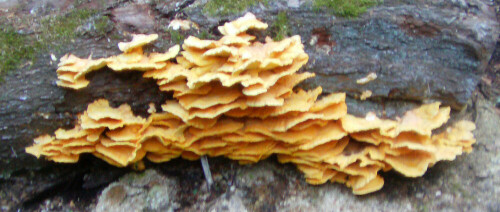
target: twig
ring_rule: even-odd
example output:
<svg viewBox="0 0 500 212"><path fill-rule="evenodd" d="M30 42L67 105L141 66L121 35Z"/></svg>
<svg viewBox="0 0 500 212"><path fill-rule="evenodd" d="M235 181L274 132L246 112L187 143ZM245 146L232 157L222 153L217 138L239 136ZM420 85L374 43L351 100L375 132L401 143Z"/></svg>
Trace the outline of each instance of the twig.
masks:
<svg viewBox="0 0 500 212"><path fill-rule="evenodd" d="M11 145L10 147L12 152L15 158L17 158L18 157L16 152L15 151Z"/></svg>
<svg viewBox="0 0 500 212"><path fill-rule="evenodd" d="M208 162L208 160L206 156L202 156L201 158L201 162L204 174L205 177L208 185L209 192L213 184L213 180L210 169Z"/></svg>

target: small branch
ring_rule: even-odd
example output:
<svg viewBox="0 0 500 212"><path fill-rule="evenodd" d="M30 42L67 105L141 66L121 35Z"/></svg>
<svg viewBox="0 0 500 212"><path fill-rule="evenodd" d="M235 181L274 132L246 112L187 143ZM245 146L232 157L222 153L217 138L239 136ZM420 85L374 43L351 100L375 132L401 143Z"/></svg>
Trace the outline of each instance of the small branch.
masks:
<svg viewBox="0 0 500 212"><path fill-rule="evenodd" d="M15 158L19 157L18 156L13 147L11 145L10 147L12 152Z"/></svg>
<svg viewBox="0 0 500 212"><path fill-rule="evenodd" d="M201 162L204 174L205 177L207 182L209 192L213 184L213 180L210 169L208 162L208 160L206 156L202 156L201 158Z"/></svg>

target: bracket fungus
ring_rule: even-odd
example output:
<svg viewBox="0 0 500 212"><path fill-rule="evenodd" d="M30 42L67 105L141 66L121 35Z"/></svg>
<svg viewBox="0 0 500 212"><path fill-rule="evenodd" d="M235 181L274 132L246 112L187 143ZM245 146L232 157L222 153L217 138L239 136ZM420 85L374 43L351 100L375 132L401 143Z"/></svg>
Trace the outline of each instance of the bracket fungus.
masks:
<svg viewBox="0 0 500 212"><path fill-rule="evenodd" d="M223 156L238 161L242 164L254 163L276 154L281 163L293 163L303 172L308 183L321 184L328 181L343 183L352 188L355 194L366 194L380 189L385 182L378 172L394 170L408 177L422 176L429 167L442 160L452 160L458 155L472 150L474 124L468 121L461 121L439 134L431 133L449 120L450 107L441 107L439 103L428 104L407 112L403 117L397 120L386 120L369 113L365 118L348 115L344 93L334 93L321 97L322 87L307 91L294 87L304 80L315 75L307 72L298 73L299 69L309 60L299 35L276 41L266 38L264 43L255 41L255 37L247 33L248 29L263 30L268 27L249 13L243 17L218 27L223 37L218 40L203 40L191 36L185 40L179 56L180 46L174 46L165 53L144 54L141 47L155 40L158 35L136 35L131 42L118 44L122 54L102 59L80 59L73 55L67 55L61 59L57 72L60 86L79 90L88 84L84 77L86 73L107 66L115 71L132 70L143 71L146 78L154 78L162 91L173 93L174 100L170 100L163 104L160 111L150 110L149 118L136 117L128 104L113 109L104 98L91 103L85 112L79 115L77 125L71 130L58 129L54 136L44 135L37 138L32 146L26 148L27 152L37 157L43 156L56 162L69 163L77 162L80 154L89 153L113 165L122 167L130 165L145 158L153 162L165 162L178 157L194 161L205 155L214 157Z"/></svg>

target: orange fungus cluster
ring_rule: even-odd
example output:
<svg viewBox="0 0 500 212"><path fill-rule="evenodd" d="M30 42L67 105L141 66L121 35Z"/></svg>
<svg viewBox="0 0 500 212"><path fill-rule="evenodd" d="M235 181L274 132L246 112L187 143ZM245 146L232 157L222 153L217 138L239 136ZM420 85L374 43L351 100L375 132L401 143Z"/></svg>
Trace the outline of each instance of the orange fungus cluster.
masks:
<svg viewBox="0 0 500 212"><path fill-rule="evenodd" d="M35 139L35 144L25 149L28 153L57 162L76 163L82 153L90 153L116 166L128 166L146 158L153 162L165 162L178 157L195 160L204 155L215 157L222 156L238 161L243 164L254 163L276 154L280 162L294 164L303 172L308 183L321 184L328 181L343 183L352 188L354 194L365 194L379 190L385 184L378 171L394 170L408 177L422 176L429 167L442 160L452 160L459 154L472 151L474 123L461 120L439 134L432 134L433 130L439 128L449 120L450 107L440 107L439 103L428 104L408 112L397 120L380 119L373 114L369 114L365 117L356 117L348 114L344 93L334 93L321 97L322 87L307 91L294 87L299 83L315 74L297 72L309 60L298 35L277 42L267 38L264 43L255 41L255 37L247 33L248 29L263 30L268 26L249 13L243 17L219 27L222 37L218 40L204 40L194 37L187 38L181 48L175 45L165 53L144 54L142 47L156 39L158 35L135 35L132 41L118 44L122 54L102 59L82 59L70 54L62 58L57 71L60 86L75 89L85 88L89 82L85 78L85 74L106 66L115 71L133 70L144 72L144 77L156 79L161 91L172 92L174 99L162 105L161 111L152 110L149 117L136 116L127 104L117 108L111 107L107 100L101 99L90 104L85 112L78 116L78 124L71 130L59 129L52 135L44 135Z"/></svg>

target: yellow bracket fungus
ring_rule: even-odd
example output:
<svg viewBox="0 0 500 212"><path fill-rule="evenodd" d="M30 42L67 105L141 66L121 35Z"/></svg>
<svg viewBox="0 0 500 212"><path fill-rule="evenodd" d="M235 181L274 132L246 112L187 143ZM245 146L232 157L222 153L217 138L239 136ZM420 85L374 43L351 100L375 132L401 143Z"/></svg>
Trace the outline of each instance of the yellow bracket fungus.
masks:
<svg viewBox="0 0 500 212"><path fill-rule="evenodd" d="M309 60L299 36L290 37L277 42L267 37L264 43L253 41L255 37L245 33L249 29L262 30L267 28L267 24L261 22L249 13L243 17L218 28L224 36L218 40L202 40L195 37L186 38L179 56L180 46L174 46L165 53L143 54L142 46L155 40L158 35L136 35L131 42L118 44L122 54L102 59L80 59L71 54L63 57L57 71L60 86L75 89L83 88L88 84L83 75L106 66L115 71L129 70L144 71L144 77L156 79L161 91L173 92L175 100L168 100L157 113L154 107L150 110L150 117L144 118L135 115L127 104L114 109L104 98L91 103L83 114L78 116L78 124L71 130L58 129L54 136L44 135L35 139L34 144L25 150L32 155L63 163L77 163L80 154L89 153L113 165L123 167L139 162L145 158L153 162L165 162L178 157L194 161L204 155L213 156L224 156L244 164L255 163L276 153L281 163L294 163L305 175L306 181L311 184L321 184L328 181L343 183L352 188L355 194L367 194L381 189L385 182L378 172L394 170L408 177L422 176L428 168L441 160L452 160L459 154L472 151L474 123L462 120L438 135L431 133L449 120L450 107L440 107L439 103L428 104L407 112L403 117L397 120L380 119L370 112L365 118L348 115L344 93L333 93L318 99L322 91L321 87L309 91L294 89L296 85L315 74L297 72Z"/></svg>

